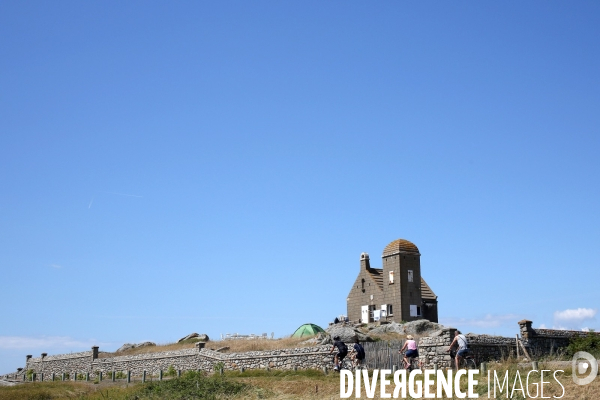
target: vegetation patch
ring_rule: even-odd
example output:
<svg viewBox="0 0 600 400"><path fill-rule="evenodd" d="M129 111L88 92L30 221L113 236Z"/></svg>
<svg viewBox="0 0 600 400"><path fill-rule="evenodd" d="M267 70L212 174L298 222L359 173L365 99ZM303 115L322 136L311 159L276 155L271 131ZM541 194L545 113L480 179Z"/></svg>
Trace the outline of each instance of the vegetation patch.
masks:
<svg viewBox="0 0 600 400"><path fill-rule="evenodd" d="M571 339L568 347L567 348L567 356L572 357L576 352L583 351L588 352L597 358L600 357L600 335L593 332L589 332L586 336L573 338Z"/></svg>
<svg viewBox="0 0 600 400"><path fill-rule="evenodd" d="M180 399L215 399L223 397L228 397L237 395L249 389L248 385L244 383L238 382L222 377L218 374L208 377L204 373L193 371L188 371L180 378L164 381L150 383L143 386L136 395L141 399L152 398L171 399L175 400Z"/></svg>

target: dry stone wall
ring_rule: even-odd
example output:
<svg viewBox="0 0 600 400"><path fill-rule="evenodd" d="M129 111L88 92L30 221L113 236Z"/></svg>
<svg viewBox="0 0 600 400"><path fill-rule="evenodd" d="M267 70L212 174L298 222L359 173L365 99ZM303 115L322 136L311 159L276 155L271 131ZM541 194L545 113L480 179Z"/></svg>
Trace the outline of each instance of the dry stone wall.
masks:
<svg viewBox="0 0 600 400"><path fill-rule="evenodd" d="M48 381L53 374L58 378L64 373L68 374L71 380L77 374L89 375L90 379L95 379L101 371L105 378L109 372L123 372L128 371L135 376L140 376L145 372L149 375L158 375L161 370L166 371L170 368L182 371L191 370L214 371L216 364L225 370L256 369L277 369L281 370L300 369L321 369L325 367L332 368L332 358L329 354L330 346L318 346L301 348L239 353L222 353L198 347L192 349L103 358L95 358L98 354L97 349L87 352L32 358L28 356L25 368L16 374L9 374L8 379L23 380L23 376L30 370L35 372L38 380L44 377Z"/></svg>
<svg viewBox="0 0 600 400"><path fill-rule="evenodd" d="M89 376L94 380L98 373L120 372L129 371L135 376L143 375L144 370L147 374L155 375L172 367L179 371L193 370L214 371L216 364L225 370L256 369L321 369L325 367L332 367L332 358L329 354L330 346L321 346L242 353L222 353L203 348L199 344L197 348L126 356L103 357L96 346L87 352L37 357L27 356L25 369L4 377L21 381L28 370L34 371L39 379L43 376L48 380L54 373L57 377L67 372L72 380L75 373ZM540 329L533 329L531 321L524 320L519 322L521 336L519 340L528 351L529 355L535 358L556 353L564 350L572 338L587 336L589 332ZM517 338L483 335L467 334L470 351L478 362L500 360L517 355ZM446 328L419 339L420 359L426 368L432 368L435 364L440 368L450 367L453 361L448 351L456 332L455 328Z"/></svg>
<svg viewBox="0 0 600 400"><path fill-rule="evenodd" d="M497 361L518 355L523 355L522 346L526 349L529 356L536 358L559 353L565 350L571 339L578 337L585 337L590 332L543 329L531 329L531 321L524 320L519 322L521 334L519 340L522 345L517 352L517 337L507 337L484 335L466 334L469 345L470 354L474 356L477 362L488 361ZM420 357L426 367L450 367L452 362L451 358L447 350L452 342L456 329L450 328L436 333L431 336L421 338L419 343Z"/></svg>
<svg viewBox="0 0 600 400"><path fill-rule="evenodd" d="M425 368L431 368L435 365L442 368L451 366L451 359L450 355L447 351L455 335L456 329L452 328L446 328L439 331L434 335L420 338L418 345L420 360L423 364Z"/></svg>
<svg viewBox="0 0 600 400"><path fill-rule="evenodd" d="M520 331L519 341L527 351L529 356L536 358L559 353L565 350L572 338L583 337L589 334L600 335L600 333L594 333L578 331L543 329L533 329L531 320L519 321ZM496 361L517 355L517 337L511 338L507 337L484 335L467 334L470 352L475 358L478 363L484 361ZM450 367L452 360L447 350L452 342L456 329L450 328L435 333L431 336L421 338L419 344L420 359L426 367L432 368L435 364L439 367ZM521 347L518 352L523 355Z"/></svg>
<svg viewBox="0 0 600 400"><path fill-rule="evenodd" d="M437 365L438 368L447 368L452 367L453 360L450 354L449 350L457 330L453 327L440 330L431 336L419 338L419 350L420 360L423 364L425 368L432 368ZM470 352L478 362L485 361L500 360L515 354L516 344L516 340L505 337L485 335L466 334Z"/></svg>
<svg viewBox="0 0 600 400"><path fill-rule="evenodd" d="M595 335L600 335L600 333L566 330L540 329L536 329L532 328L532 321L522 319L519 323L521 337L525 345L529 350L532 356L553 355L562 352L568 346L571 339L580 337L584 337L590 334Z"/></svg>

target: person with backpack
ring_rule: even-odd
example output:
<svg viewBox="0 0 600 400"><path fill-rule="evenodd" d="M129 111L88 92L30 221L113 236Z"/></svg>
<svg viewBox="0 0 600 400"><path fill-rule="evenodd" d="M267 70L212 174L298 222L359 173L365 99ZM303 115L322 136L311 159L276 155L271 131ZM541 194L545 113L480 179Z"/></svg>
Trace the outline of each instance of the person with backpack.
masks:
<svg viewBox="0 0 600 400"><path fill-rule="evenodd" d="M359 341L358 337L357 337L353 346L353 352L351 356L351 358L353 361L353 366L356 368L364 362L365 356L365 352L364 348L359 342Z"/></svg>
<svg viewBox="0 0 600 400"><path fill-rule="evenodd" d="M460 363L460 360L466 356L469 351L468 346L468 342L466 337L463 333L462 335L458 329L455 333L455 337L453 341L449 347L447 351L450 352L453 346L456 344L458 345L458 350L456 354L455 360L456 368L458 371Z"/></svg>
<svg viewBox="0 0 600 400"><path fill-rule="evenodd" d="M339 336L336 336L333 338L334 342L330 353L331 355L336 348L337 348L337 352L334 358L334 370L339 371L341 362L346 356L348 351L347 347L343 341L341 341Z"/></svg>

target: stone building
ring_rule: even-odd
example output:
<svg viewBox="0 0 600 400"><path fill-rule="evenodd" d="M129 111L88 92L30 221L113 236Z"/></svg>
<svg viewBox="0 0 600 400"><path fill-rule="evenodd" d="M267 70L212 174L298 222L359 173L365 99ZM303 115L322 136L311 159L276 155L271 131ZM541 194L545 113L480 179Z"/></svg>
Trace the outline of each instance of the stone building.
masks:
<svg viewBox="0 0 600 400"><path fill-rule="evenodd" d="M372 322L380 319L397 322L424 319L438 323L437 297L421 276L420 253L416 245L404 239L398 239L388 244L383 251L381 269L371 268L369 255L363 252L360 257L360 270L347 299L347 315L351 321Z"/></svg>

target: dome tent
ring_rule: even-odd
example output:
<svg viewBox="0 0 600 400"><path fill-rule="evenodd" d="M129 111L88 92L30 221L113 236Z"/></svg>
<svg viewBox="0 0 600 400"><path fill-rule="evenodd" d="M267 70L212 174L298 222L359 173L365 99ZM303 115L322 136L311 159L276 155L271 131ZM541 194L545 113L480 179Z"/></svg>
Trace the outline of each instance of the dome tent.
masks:
<svg viewBox="0 0 600 400"><path fill-rule="evenodd" d="M315 324L309 323L308 323L301 326L296 330L292 336L294 338L299 338L307 336L312 336L316 335L321 332L325 332L321 327Z"/></svg>

